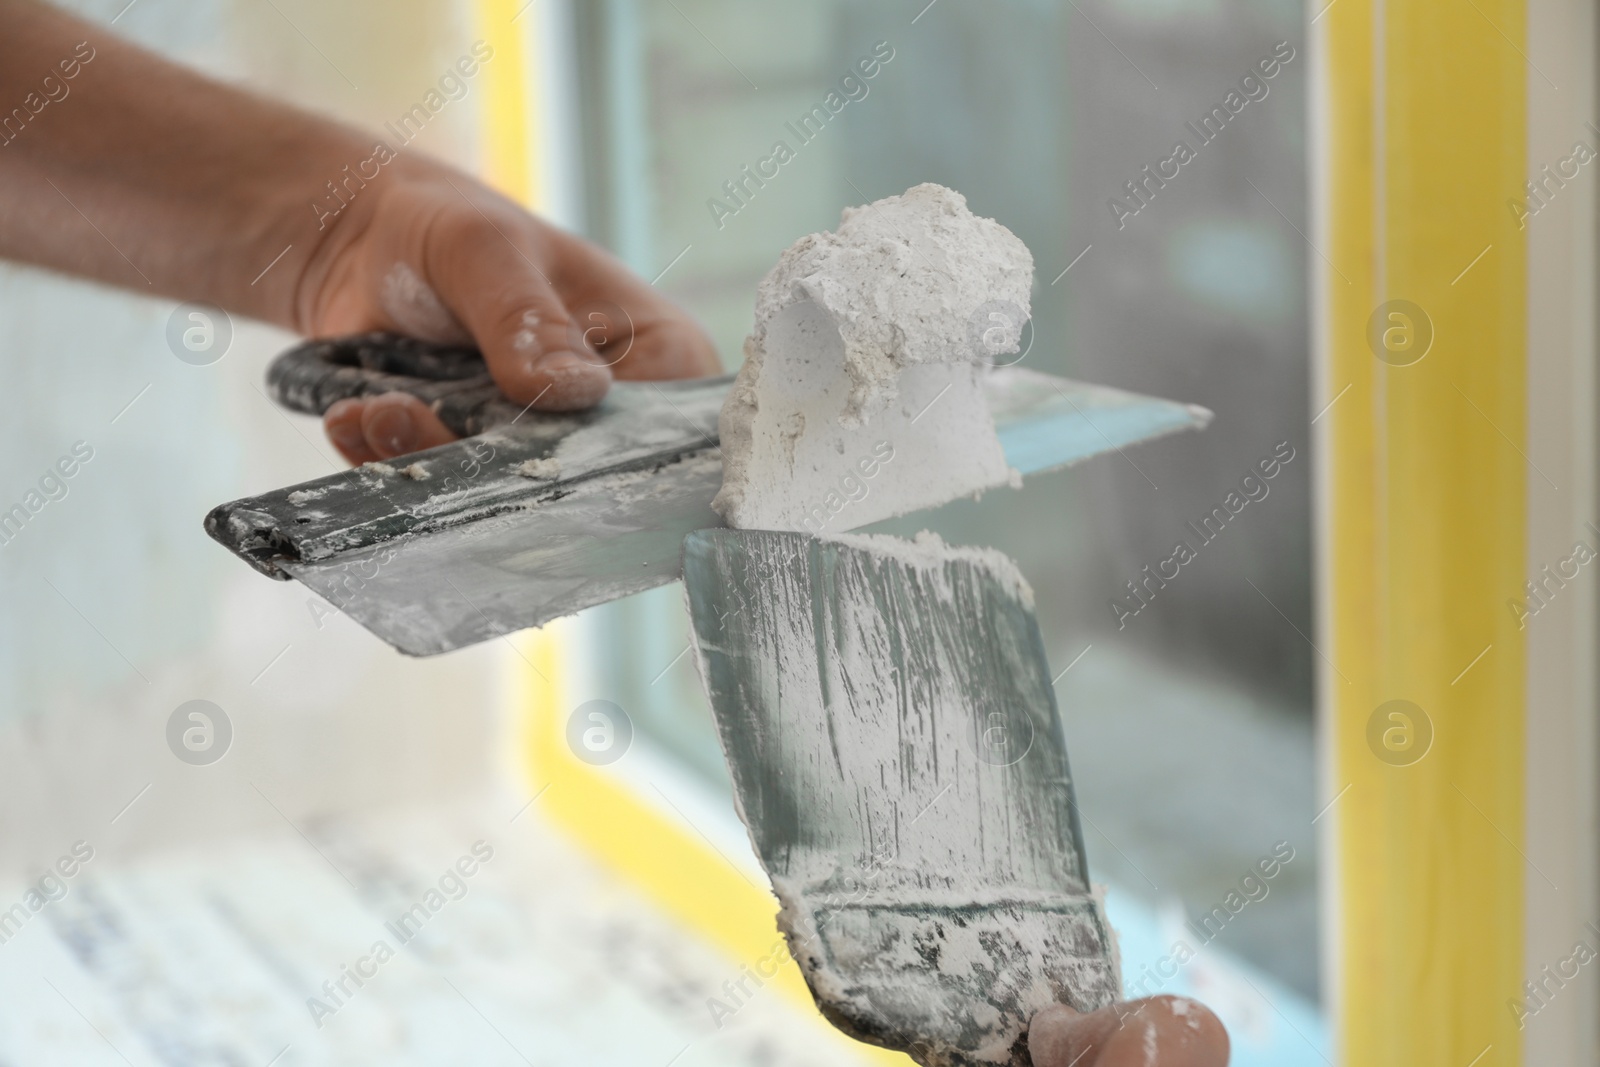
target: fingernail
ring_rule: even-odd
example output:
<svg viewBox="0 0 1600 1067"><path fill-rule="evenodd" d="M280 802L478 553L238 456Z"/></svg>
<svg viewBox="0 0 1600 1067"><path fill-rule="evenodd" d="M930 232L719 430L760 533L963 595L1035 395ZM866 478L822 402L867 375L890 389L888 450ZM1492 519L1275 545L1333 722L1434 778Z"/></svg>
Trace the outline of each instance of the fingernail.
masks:
<svg viewBox="0 0 1600 1067"><path fill-rule="evenodd" d="M396 407L382 409L371 416L370 438L375 438L374 444L391 456L406 454L416 449L419 439L419 433L409 412L403 408Z"/></svg>
<svg viewBox="0 0 1600 1067"><path fill-rule="evenodd" d="M540 395L540 407L545 410L575 410L591 406L603 398L609 388L612 378L611 373L605 366L591 362L572 352L559 351L548 354L535 365L538 376L547 379L549 384Z"/></svg>
<svg viewBox="0 0 1600 1067"><path fill-rule="evenodd" d="M544 354L538 358L527 361L524 365L525 373L529 375L554 376L564 376L576 373L591 374L590 368L605 370L606 363L598 354L582 350L578 351L556 350Z"/></svg>

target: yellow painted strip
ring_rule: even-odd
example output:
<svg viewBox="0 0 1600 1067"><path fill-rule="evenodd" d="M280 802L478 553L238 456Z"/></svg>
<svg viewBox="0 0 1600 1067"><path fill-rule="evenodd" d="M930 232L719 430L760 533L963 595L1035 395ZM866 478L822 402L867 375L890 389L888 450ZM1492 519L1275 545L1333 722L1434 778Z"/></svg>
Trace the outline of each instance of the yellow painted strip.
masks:
<svg viewBox="0 0 1600 1067"><path fill-rule="evenodd" d="M535 24L541 0L533 0L519 16L518 11L527 0L477 0L479 35L494 51L481 70L484 80L484 179L492 186L521 203L537 209L545 205L544 179L538 168L539 118L538 80L530 65L527 27Z"/></svg>
<svg viewBox="0 0 1600 1067"><path fill-rule="evenodd" d="M743 875L661 810L640 802L630 787L614 780L607 772L576 759L565 742L565 711L572 705L562 690L564 643L553 625L528 639L529 658L540 674L525 672L530 685L525 705L531 710L525 748L535 790L548 786L539 804L548 818L574 833L602 863L644 889L672 916L707 937L736 960L753 961L769 954L780 943L774 920L776 905L770 894L749 884ZM797 970L787 966L776 981L810 1001Z"/></svg>
<svg viewBox="0 0 1600 1067"><path fill-rule="evenodd" d="M1525 533L1526 248L1505 203L1525 181L1526 125L1523 0L1439 4L1425 0L1338 0L1321 19L1327 157L1324 292L1325 397L1351 389L1326 415L1328 544L1322 593L1328 598L1333 791L1351 787L1336 805L1339 1040L1345 1063L1362 1067L1489 1067L1521 1063L1520 1038L1507 1004L1522 982L1525 647L1506 604L1523 582ZM1420 305L1433 325L1432 349L1410 367L1379 362L1368 343L1368 319L1380 304L1398 298ZM1368 724L1380 703L1411 700L1433 724L1432 748L1417 762L1399 767L1376 757Z"/></svg>
<svg viewBox="0 0 1600 1067"><path fill-rule="evenodd" d="M523 743L533 790L542 790L538 804L547 819L576 838L600 863L629 883L665 912L723 952L729 960L728 982L744 982L743 992L723 991L721 1004L733 1010L749 996L778 996L814 1019L824 1039L855 1062L903 1065L909 1061L903 1055L851 1041L823 1021L776 927L776 901L768 891L756 887L681 824L600 769L578 760L566 745L565 720L572 703L565 690L563 665L574 651L557 622L522 639L521 646L529 667L518 672ZM711 1004L707 1004L707 1019L718 1018ZM747 976L751 971L764 975L759 983Z"/></svg>

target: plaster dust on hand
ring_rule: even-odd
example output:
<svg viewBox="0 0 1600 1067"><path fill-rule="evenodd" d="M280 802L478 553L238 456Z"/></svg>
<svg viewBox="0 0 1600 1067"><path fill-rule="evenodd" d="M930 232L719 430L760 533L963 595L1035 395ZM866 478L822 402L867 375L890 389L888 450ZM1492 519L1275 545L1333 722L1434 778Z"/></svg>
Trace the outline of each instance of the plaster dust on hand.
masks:
<svg viewBox="0 0 1600 1067"><path fill-rule="evenodd" d="M427 341L450 344L463 344L471 342L471 335L434 290L409 264L396 261L381 281L379 297L380 306L402 333Z"/></svg>
<svg viewBox="0 0 1600 1067"><path fill-rule="evenodd" d="M714 507L732 527L822 532L848 507L848 526L858 526L975 493L1012 481L981 387L992 360L1016 351L1028 313L1033 260L1026 246L1001 224L972 214L960 193L930 183L868 205L845 210L838 231L805 236L787 250L759 287L753 332L745 343L745 360L722 412L719 426L725 473Z"/></svg>
<svg viewBox="0 0 1600 1067"><path fill-rule="evenodd" d="M540 323L540 319L536 311L530 309L523 312L520 321L520 328L513 338L512 346L518 353L526 353L533 352L537 346L537 338L534 332Z"/></svg>

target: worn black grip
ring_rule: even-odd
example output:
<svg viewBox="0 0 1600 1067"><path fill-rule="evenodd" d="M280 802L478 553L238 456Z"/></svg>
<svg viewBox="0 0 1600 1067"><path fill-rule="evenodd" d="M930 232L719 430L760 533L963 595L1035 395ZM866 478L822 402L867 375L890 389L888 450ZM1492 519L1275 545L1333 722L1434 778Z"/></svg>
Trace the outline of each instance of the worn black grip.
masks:
<svg viewBox="0 0 1600 1067"><path fill-rule="evenodd" d="M393 334L373 333L304 342L276 357L265 375L271 396L286 409L319 416L339 400L397 392L409 393L430 406L449 429L460 436L473 436L516 417L520 409L498 391L478 350L469 346L435 344Z"/></svg>

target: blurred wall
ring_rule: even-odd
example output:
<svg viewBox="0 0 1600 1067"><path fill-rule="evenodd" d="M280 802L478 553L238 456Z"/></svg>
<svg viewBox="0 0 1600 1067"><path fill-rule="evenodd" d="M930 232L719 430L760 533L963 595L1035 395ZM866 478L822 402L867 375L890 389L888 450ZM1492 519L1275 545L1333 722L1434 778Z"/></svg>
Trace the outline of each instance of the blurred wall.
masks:
<svg viewBox="0 0 1600 1067"><path fill-rule="evenodd" d="M0 376L9 414L0 424L0 500L17 501L77 442L93 456L0 553L0 872L25 876L81 837L109 856L306 821L318 812L449 793L481 781L493 757L499 651L475 650L431 661L405 660L293 583L269 582L206 537L200 520L217 503L327 474L343 466L312 419L280 413L260 392L265 363L294 339L281 331L235 318L227 354L206 367L178 360L165 339L174 304L0 263ZM118 19L114 30L217 77L373 128L410 106L474 39L463 5L404 0L381 7L280 0L264 4L141 0ZM233 740L224 758L206 767L184 763L168 748L167 721L179 704L197 698L215 702L231 722ZM476 109L470 96L431 123L423 135L428 149L470 162L476 151ZM87 0L68 6L107 24L127 0Z"/></svg>
<svg viewBox="0 0 1600 1067"><path fill-rule="evenodd" d="M1313 652L1300 633L1310 633L1308 412L1304 136L1307 61L1299 5L1276 0L937 3L917 17L921 4L753 5L614 1L584 9L591 167L590 229L650 278L672 263L660 284L704 318L729 363L738 363L757 281L798 234L836 227L840 208L933 180L963 191L976 212L1000 219L1035 251L1034 340L1025 365L1206 405L1219 415L1206 434L1042 480L1031 494L992 494L978 514L957 505L939 518L958 537L1003 536L1035 581L1073 591L1051 601L1049 621L1238 683L1308 715ZM894 55L824 133L802 146L788 128L881 40ZM1297 457L1209 544L1189 531L1282 444ZM1126 586L1169 557L1182 538L1201 556L1130 620L1109 606L1141 607ZM722 185L782 140L795 143L796 158L742 204L728 197ZM1142 171L1171 157L1179 139L1195 151L1169 182ZM1214 106L1225 110L1208 144L1195 135ZM731 217L707 209L713 198L736 207ZM1143 203L1126 188L1140 180Z"/></svg>
<svg viewBox="0 0 1600 1067"><path fill-rule="evenodd" d="M755 283L797 235L836 226L840 209L929 179L949 184L1018 233L1037 256L1034 339L1025 365L1209 405L1219 416L1208 432L1149 445L891 528L933 526L954 540L990 543L1016 557L1039 592L1041 624L1057 667L1077 664L1058 686L1091 835L1093 869L1150 896L1204 911L1281 835L1296 833L1306 855L1231 944L1303 988L1315 986L1311 776L1309 607L1304 305L1303 51L1297 6L1263 0L754 4L712 0L596 0L575 9L588 230L705 320L731 365L749 328ZM267 582L205 538L199 519L214 503L328 473L338 462L313 421L279 413L258 392L263 366L290 338L240 321L227 356L205 368L179 362L164 340L172 305L0 265L0 368L14 415L0 427L0 486L15 499L78 440L95 456L0 558L0 860L20 871L80 836L126 851L247 830L323 810L458 789L482 777L492 761L497 648L407 662L340 617L317 618L299 587ZM375 128L407 107L474 38L464 6L413 1L381 5L137 2L116 28L215 74ZM596 612L602 675L643 730L716 782L723 772L686 647L680 593L670 588ZM892 52L862 96L732 217L717 219L707 203L882 41ZM1298 457L1124 627L1108 605L1232 490L1282 440ZM1154 163L1282 41L1297 53L1137 214L1118 219L1109 203ZM207 768L181 764L164 740L171 711L194 697L216 701L236 726L230 754ZM459 160L477 157L475 97L427 128L426 147ZM108 22L126 0L79 5Z"/></svg>
<svg viewBox="0 0 1600 1067"><path fill-rule="evenodd" d="M1090 0L1075 23L1067 58L1076 143L1071 172L1072 225L1062 258L1094 246L1061 282L1072 325L1073 373L1109 384L1203 404L1218 416L1204 435L1174 447L1153 447L1131 456L1148 480L1126 462L1086 470L1095 566L1080 572L1085 600L1131 602L1124 584L1186 539L1200 556L1119 634L1145 652L1178 655L1195 670L1219 671L1308 715L1314 653L1303 634L1311 634L1309 378L1306 263L1317 252L1308 245L1305 131L1309 62L1301 4L1267 1ZM1284 441L1296 455L1210 544L1189 531ZM1170 157L1180 139L1197 153L1163 188L1146 181L1142 169ZM1213 135L1201 121L1220 105L1230 120ZM1149 203L1141 207L1125 188L1136 179ZM1138 214L1122 215L1110 206L1114 197Z"/></svg>

